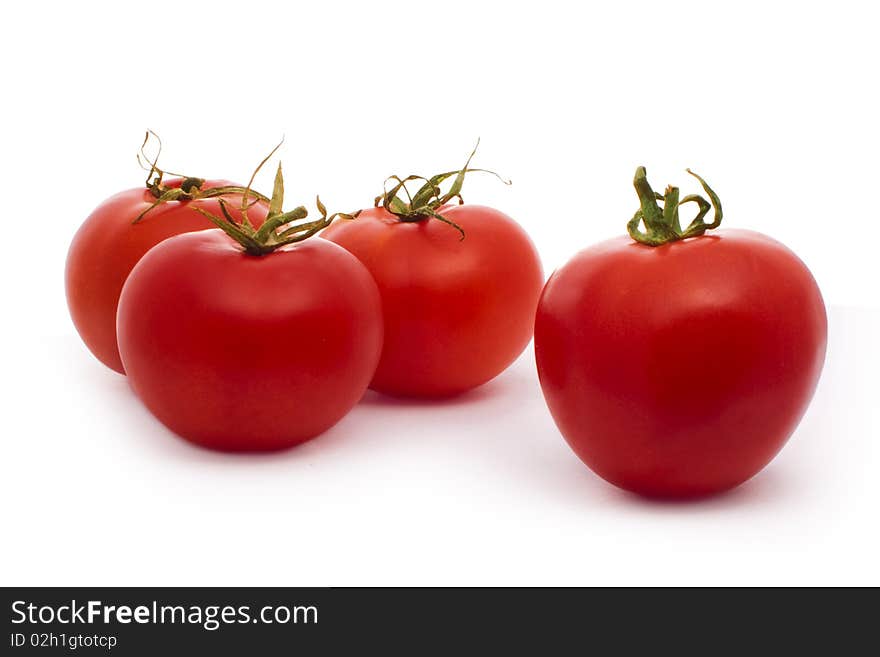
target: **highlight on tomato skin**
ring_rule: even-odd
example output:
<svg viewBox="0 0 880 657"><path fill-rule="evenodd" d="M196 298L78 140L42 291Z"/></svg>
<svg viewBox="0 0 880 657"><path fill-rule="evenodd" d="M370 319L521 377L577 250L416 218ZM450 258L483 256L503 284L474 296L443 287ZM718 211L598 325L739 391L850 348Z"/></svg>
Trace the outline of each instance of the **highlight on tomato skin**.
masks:
<svg viewBox="0 0 880 657"><path fill-rule="evenodd" d="M647 214L646 231L631 221L629 237L616 238L584 249L551 276L540 298L535 325L535 356L542 390L556 425L576 454L597 474L621 488L649 497L694 498L729 490L753 477L773 459L795 430L811 400L822 369L827 341L827 319L820 290L806 266L784 245L758 232L720 228L720 200L700 178L711 199L698 207L716 206L715 221L682 228L677 221L678 190L670 187L662 197L668 207L651 208L655 196L641 170L635 178L643 208L635 215L641 222Z"/></svg>
<svg viewBox="0 0 880 657"><path fill-rule="evenodd" d="M369 270L381 291L385 340L380 363L369 387L381 393L400 397L437 398L454 396L488 382L506 369L527 346L532 335L537 300L545 280L538 253L526 232L512 218L496 209L478 205L456 204L466 172L482 170L470 168L470 158L462 169L424 178L416 176L389 178L392 186L376 199L376 207L362 210L354 222L336 222L321 235L353 253ZM403 183L420 179L425 185L408 196ZM439 187L447 179L454 180L445 194Z"/></svg>
<svg viewBox="0 0 880 657"><path fill-rule="evenodd" d="M323 433L343 418L362 397L377 366L383 339L381 304L376 284L364 266L346 250L315 235L341 215L329 214L318 199L319 219L310 220L304 206L282 212L283 186L280 165L268 213L261 227L237 223L225 214L208 217L219 229L188 233L167 239L150 250L133 269L122 290L117 321L119 348L131 387L146 406L169 429L195 445L222 451L267 451L290 448Z"/></svg>

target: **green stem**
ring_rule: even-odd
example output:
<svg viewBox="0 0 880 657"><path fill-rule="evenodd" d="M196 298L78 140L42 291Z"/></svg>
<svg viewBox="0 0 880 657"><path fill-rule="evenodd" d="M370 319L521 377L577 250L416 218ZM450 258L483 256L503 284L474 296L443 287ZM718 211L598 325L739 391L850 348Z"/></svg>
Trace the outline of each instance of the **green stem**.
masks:
<svg viewBox="0 0 880 657"><path fill-rule="evenodd" d="M230 237L241 245L245 253L255 256L262 256L270 253L285 245L302 241L311 237L328 226L337 218L353 219L358 214L340 213L329 214L318 196L316 203L321 218L313 221L301 222L308 217L308 210L303 206L299 206L288 212L283 212L284 185L281 165L279 163L273 187L273 195L268 201L269 211L260 229L255 229L249 221L236 222L228 209L228 202L221 198L219 202L223 216L219 217L199 207L192 208L211 221ZM257 171L264 165L265 160L257 167ZM253 193L248 186L247 193Z"/></svg>
<svg viewBox="0 0 880 657"><path fill-rule="evenodd" d="M679 200L679 188L669 185L663 195L654 192L647 180L646 169L641 165L636 171L633 184L640 201L640 207L627 225L629 235L638 242L650 246L658 246L672 242L702 235L707 230L716 228L722 223L722 210L719 198L701 177L687 168L687 172L698 180L712 203L698 195L689 195ZM699 209L697 215L685 230L681 229L679 211L681 206L686 203L696 203ZM713 221L709 224L704 220L710 208L714 209ZM658 205L657 200L663 200L663 209ZM644 231L639 227L644 224Z"/></svg>
<svg viewBox="0 0 880 657"><path fill-rule="evenodd" d="M387 178L382 194L376 197L374 203L376 207L383 207L386 211L395 216L402 222L417 222L433 218L441 221L456 229L460 234L460 239L464 240L465 234L463 228L437 210L454 199L462 204L461 190L467 173L476 172L490 173L506 184L512 184L491 170L469 167L479 145L479 138L462 169L437 174L429 178L417 175L411 175L403 178L394 175ZM412 195L405 185L413 181L423 181L423 185ZM450 190L443 193L440 185L447 180L454 177ZM390 180L395 184L389 189L388 185Z"/></svg>

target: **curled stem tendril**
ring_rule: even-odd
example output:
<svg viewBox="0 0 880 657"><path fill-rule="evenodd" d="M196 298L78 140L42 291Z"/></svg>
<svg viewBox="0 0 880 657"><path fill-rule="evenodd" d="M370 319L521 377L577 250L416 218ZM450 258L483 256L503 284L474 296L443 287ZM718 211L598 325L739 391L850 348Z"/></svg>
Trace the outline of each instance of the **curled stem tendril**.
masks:
<svg viewBox="0 0 880 657"><path fill-rule="evenodd" d="M641 166L637 168L633 183L640 200L640 207L627 224L628 233L634 240L649 246L656 246L701 235L707 231L718 227L722 220L722 208L719 198L702 177L689 169L685 170L698 180L710 201L699 195L694 194L679 198L679 188L668 185L664 194L655 193L647 181L646 168ZM684 230L680 226L679 207L687 203L695 203L699 208L696 216ZM706 222L705 218L710 209L714 209L713 222ZM663 201L663 209L658 205L657 201ZM640 229L640 224L644 225L645 231Z"/></svg>
<svg viewBox="0 0 880 657"><path fill-rule="evenodd" d="M242 208L246 210L247 198L254 197L253 203L262 202L268 203L269 199L263 195L250 189L250 184L246 187L231 185L204 188L206 180L202 178L192 177L166 171L158 168L158 161L162 151L162 141L154 131L147 130L142 144L136 157L140 167L148 172L145 185L156 200L135 218L132 223L138 223L152 210L161 204L173 201L189 201L197 199L214 198L237 194L242 196ZM156 155L152 159L146 153L146 147L152 136L158 144ZM166 175L182 178L179 186L170 187L162 181Z"/></svg>
<svg viewBox="0 0 880 657"><path fill-rule="evenodd" d="M439 209L454 199L460 204L464 203L461 192L466 173L482 172L492 174L508 186L512 183L493 171L480 168L471 168L470 164L480 143L479 138L462 169L444 172L430 177L415 175L403 177L395 175L390 176L384 181L382 194L375 198L374 205L383 208L403 222L416 222L431 218L444 222L457 230L460 234L460 239L465 239L465 233L462 227L442 214ZM423 184L414 193L410 193L406 183L422 180ZM452 184L447 192L442 193L441 184L453 177Z"/></svg>

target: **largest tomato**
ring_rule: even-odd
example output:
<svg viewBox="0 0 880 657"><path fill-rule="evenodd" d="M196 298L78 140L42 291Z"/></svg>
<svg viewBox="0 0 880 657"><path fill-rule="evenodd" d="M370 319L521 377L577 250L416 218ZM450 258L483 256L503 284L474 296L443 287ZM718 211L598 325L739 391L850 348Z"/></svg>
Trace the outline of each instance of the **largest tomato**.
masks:
<svg viewBox="0 0 880 657"><path fill-rule="evenodd" d="M339 246L318 238L305 240L333 220L325 215L312 223L287 225L305 217L304 208L280 213L280 170L267 222L258 230L212 216L228 235L216 229L171 237L150 250L133 269L122 290L118 314L119 349L131 386L151 412L173 431L196 444L221 450L256 451L289 447L322 433L344 416L365 392L378 360L383 337L379 294L369 273L357 259Z"/></svg>
<svg viewBox="0 0 880 657"><path fill-rule="evenodd" d="M684 231L678 224L678 189L667 187L663 212L659 208L641 167L635 179L643 207L630 224L631 237L616 238L583 250L551 277L541 298L536 318L535 347L538 371L545 397L558 427L578 456L600 476L621 487L644 495L684 497L708 494L735 487L755 474L771 460L793 432L812 397L823 363L826 344L826 315L819 289L805 265L782 244L761 234L743 230L704 231L721 223L721 208L716 195L703 183L716 208L715 222L708 224L702 220L710 204L695 195L681 200L700 204L700 216ZM639 220L644 219L648 232L638 230Z"/></svg>
<svg viewBox="0 0 880 657"><path fill-rule="evenodd" d="M378 391L396 396L441 397L460 393L489 381L510 365L531 340L536 303L545 279L536 249L523 229L507 215L492 208L470 204L451 206L445 203L459 192L466 167L457 175L450 193L440 196L435 185L454 172L434 177L406 203L397 196L400 186L385 196L382 206L365 210L353 222L337 222L321 235L353 253L370 270L381 292L386 341L371 387Z"/></svg>
<svg viewBox="0 0 880 657"><path fill-rule="evenodd" d="M116 318L118 299L124 283L132 269L148 250L160 242L174 235L213 227L212 223L192 209L201 208L215 214L220 214L219 197L211 195L213 191L243 189L225 180L206 180L177 178L144 187L125 190L105 200L89 216L78 230L70 246L66 262L65 283L68 306L74 324L85 344L100 361L117 372L125 373L118 349L116 335ZM265 203L259 202L248 211L248 218L256 225L260 225L266 213ZM240 219L237 208L241 201L241 193L224 194L230 203L230 212ZM157 206L157 200L164 196L165 200Z"/></svg>

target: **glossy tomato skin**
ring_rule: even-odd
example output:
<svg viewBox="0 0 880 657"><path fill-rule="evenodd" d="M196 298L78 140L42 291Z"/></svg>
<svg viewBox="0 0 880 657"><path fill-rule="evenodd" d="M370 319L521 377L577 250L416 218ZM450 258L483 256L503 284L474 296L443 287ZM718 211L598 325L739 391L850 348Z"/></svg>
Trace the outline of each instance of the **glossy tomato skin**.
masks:
<svg viewBox="0 0 880 657"><path fill-rule="evenodd" d="M508 367L530 342L537 300L544 281L538 254L525 231L508 216L491 208L472 205L446 206L439 211L464 229L465 238L453 227L434 218L405 223L381 208L365 209L355 221L334 223L321 235L357 255L375 278L382 296L385 333L384 351L370 388L395 396L433 398L458 394L489 381Z"/></svg>
<svg viewBox="0 0 880 657"><path fill-rule="evenodd" d="M107 199L92 212L75 235L68 252L65 273L65 283L68 306L74 325L90 351L103 363L119 373L125 374L116 342L116 309L121 289L132 268L148 250L168 237L186 232L214 228L213 224L192 209L200 207L219 216L221 212L218 199L199 199L191 201L170 201L154 208L136 224L131 223L156 200L144 186L121 192ZM255 225L261 225L268 209L261 202L248 210L248 218ZM210 180L203 185L203 189L235 184L222 180ZM240 206L241 197L236 195L225 197L233 208ZM168 187L178 187L181 179L166 181ZM232 216L241 217L234 209Z"/></svg>
<svg viewBox="0 0 880 657"><path fill-rule="evenodd" d="M795 429L811 399L823 365L827 335L826 313L820 292L807 267L785 246L761 234L739 230L720 230L714 233L658 247L643 246L626 237L611 240L583 250L551 277L542 295L536 318L535 347L538 371L544 394L556 424L574 451L591 469L616 486L647 496L696 498L735 487L760 471L778 452Z"/></svg>
<svg viewBox="0 0 880 657"><path fill-rule="evenodd" d="M119 305L118 334L121 355L132 388L152 413L174 432L198 445L225 451L260 451L288 448L326 431L346 414L362 396L374 372L382 346L381 305L377 288L366 269L349 252L318 237L262 256L250 256L218 229L175 236L154 247L135 267L124 286Z"/></svg>

